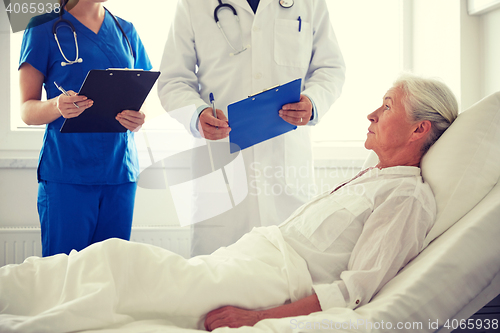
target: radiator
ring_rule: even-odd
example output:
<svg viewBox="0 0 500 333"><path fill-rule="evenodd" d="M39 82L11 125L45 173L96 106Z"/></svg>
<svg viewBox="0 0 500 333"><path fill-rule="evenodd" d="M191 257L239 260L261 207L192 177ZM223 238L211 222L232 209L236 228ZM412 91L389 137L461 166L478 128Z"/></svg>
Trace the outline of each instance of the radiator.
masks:
<svg viewBox="0 0 500 333"><path fill-rule="evenodd" d="M31 256L42 256L40 228L0 228L0 266L22 263L25 259ZM131 241L150 244L158 246L179 254L188 259L190 252L190 229L178 227L141 227L132 227Z"/></svg>

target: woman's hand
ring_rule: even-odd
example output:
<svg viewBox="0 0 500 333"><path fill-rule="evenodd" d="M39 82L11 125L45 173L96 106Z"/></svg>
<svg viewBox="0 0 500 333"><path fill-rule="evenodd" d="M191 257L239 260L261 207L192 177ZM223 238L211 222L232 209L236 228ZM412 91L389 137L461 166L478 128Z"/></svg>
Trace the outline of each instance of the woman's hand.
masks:
<svg viewBox="0 0 500 333"><path fill-rule="evenodd" d="M140 111L125 110L121 112L116 116L116 120L123 126L129 130L135 132L139 130L144 123L145 121L145 116L144 112Z"/></svg>
<svg viewBox="0 0 500 333"><path fill-rule="evenodd" d="M237 328L243 326L252 326L262 319L259 311L246 310L239 308L231 306L227 306L214 310L210 312L206 315L205 324L205 330L210 331L220 327L224 327Z"/></svg>
<svg viewBox="0 0 500 333"><path fill-rule="evenodd" d="M42 88L44 80L44 75L28 63L23 63L19 69L21 108L21 116L24 122L28 125L41 125L50 123L61 117L68 118L73 118L78 116L84 111L93 105L93 101L84 96L79 96L73 91L69 91L69 96L62 94L45 101L41 101L42 92ZM73 103L77 104L80 107L76 107Z"/></svg>
<svg viewBox="0 0 500 333"><path fill-rule="evenodd" d="M220 327L226 327L235 328L243 326L253 326L261 320L271 318L277 318L292 317L304 315L308 315L314 312L322 311L318 298L316 294L313 294L297 301L272 308L264 310L258 311L245 310L231 306L227 306L211 311L206 316L205 323L205 327L209 332Z"/></svg>
<svg viewBox="0 0 500 333"><path fill-rule="evenodd" d="M65 118L73 118L78 116L84 111L89 108L93 105L93 101L84 96L77 95L74 91L68 91L69 96L62 94L58 96L56 102L56 106L60 114Z"/></svg>

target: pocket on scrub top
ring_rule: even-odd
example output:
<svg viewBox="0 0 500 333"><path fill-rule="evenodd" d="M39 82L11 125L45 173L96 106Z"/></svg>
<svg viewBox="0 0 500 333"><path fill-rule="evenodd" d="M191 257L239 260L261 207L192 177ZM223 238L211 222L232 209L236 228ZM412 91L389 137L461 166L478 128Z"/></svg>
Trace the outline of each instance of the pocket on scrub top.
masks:
<svg viewBox="0 0 500 333"><path fill-rule="evenodd" d="M316 210L307 221L302 221L301 225L297 226L300 232L320 251L325 251L351 224L355 220L361 216L365 212L371 209L371 205L367 199L361 196L348 196L328 197L329 203L327 207L322 207Z"/></svg>
<svg viewBox="0 0 500 333"><path fill-rule="evenodd" d="M275 23L274 40L274 58L277 65L308 68L310 62L312 49L312 33L310 23L302 21L299 32L299 21L297 20L277 19Z"/></svg>

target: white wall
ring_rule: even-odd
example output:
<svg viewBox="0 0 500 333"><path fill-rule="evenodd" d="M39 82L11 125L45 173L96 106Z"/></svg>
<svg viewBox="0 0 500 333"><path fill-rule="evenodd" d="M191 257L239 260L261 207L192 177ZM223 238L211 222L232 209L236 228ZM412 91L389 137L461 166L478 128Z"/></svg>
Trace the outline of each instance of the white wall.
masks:
<svg viewBox="0 0 500 333"><path fill-rule="evenodd" d="M442 78L448 84L455 94L463 111L482 97L481 85L484 79L481 70L481 56L483 52L481 46L480 16L468 16L466 0L414 0L413 5L413 71L418 74Z"/></svg>
<svg viewBox="0 0 500 333"><path fill-rule="evenodd" d="M36 203L37 201L37 188L36 169L31 162L26 166L19 167L15 166L8 166L0 167L0 228L5 227L39 227ZM139 188L137 194L136 199L135 220L134 225L139 226L178 226L177 218L175 212L175 208L170 197L170 193L165 190L148 190Z"/></svg>
<svg viewBox="0 0 500 333"><path fill-rule="evenodd" d="M461 0L459 6L460 16L460 76L462 110L466 109L483 97L482 93L482 89L484 77L481 72L481 59L483 52L481 44L480 17L468 15L467 4L466 0Z"/></svg>
<svg viewBox="0 0 500 333"><path fill-rule="evenodd" d="M36 209L37 186L36 175L36 169L32 168L16 169L5 169L0 169L0 227L35 227L38 223L38 217Z"/></svg>
<svg viewBox="0 0 500 333"><path fill-rule="evenodd" d="M414 0L413 5L413 57L412 61L413 67L412 71L418 74L428 76L438 77L445 80L459 98L460 92L460 73L458 69L460 65L460 44L458 31L460 30L459 11L459 7L456 0Z"/></svg>
<svg viewBox="0 0 500 333"><path fill-rule="evenodd" d="M500 8L481 15L468 15L467 0L413 0L412 12L413 28L412 57L413 71L418 74L439 77L445 81L452 89L456 95L463 110L489 94L500 90L500 17Z"/></svg>
<svg viewBox="0 0 500 333"><path fill-rule="evenodd" d="M481 60L482 66L481 70L483 78L482 87L482 95L487 95L500 90L500 8L485 14L480 17L481 45L483 52Z"/></svg>
<svg viewBox="0 0 500 333"><path fill-rule="evenodd" d="M36 169L34 165L30 164L21 167L15 166L4 166L0 166L0 228L19 227L39 227L36 204L37 200L37 190ZM134 215L134 226L179 226L175 208L169 192L165 190L155 190L138 188L136 197ZM360 170L360 166L351 163L342 165L336 162L334 167L329 163L324 163L316 166L316 183L321 191L334 190L335 185L346 179L352 178ZM189 172L187 168L176 172Z"/></svg>

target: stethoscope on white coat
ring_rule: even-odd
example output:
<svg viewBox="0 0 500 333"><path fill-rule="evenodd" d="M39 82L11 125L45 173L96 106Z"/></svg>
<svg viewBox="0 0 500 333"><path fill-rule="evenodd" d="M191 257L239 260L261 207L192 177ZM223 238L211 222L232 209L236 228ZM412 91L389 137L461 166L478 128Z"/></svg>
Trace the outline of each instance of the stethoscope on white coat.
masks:
<svg viewBox="0 0 500 333"><path fill-rule="evenodd" d="M228 39L224 31L219 22L218 13L219 10L225 7L229 8L233 13L236 19L239 26L240 32L240 36L241 44L243 44L243 40L241 26L236 9L232 5L228 4L222 4L222 0L218 0L219 4L214 11L214 18L217 25L222 34L229 46L233 49L234 53L231 53L230 56L237 55L248 49L242 45L242 49L237 51L236 47L235 49ZM285 8L289 8L293 6L295 0L278 0L281 7Z"/></svg>
<svg viewBox="0 0 500 333"><path fill-rule="evenodd" d="M65 66L83 62L83 59L79 57L79 50L77 38L76 30L73 25L70 21L62 18L63 13L65 4L61 8L59 12L59 19L53 24L52 31L54 35L55 40L57 44L61 54L66 61L61 62L61 66ZM74 37L76 51L76 55L75 60L72 61L67 58L64 53L59 42L57 35L58 24L65 23L71 28L73 33ZM112 17L122 33L126 40L132 57L134 57L133 50L130 42L123 29L114 15L106 8L105 9Z"/></svg>

